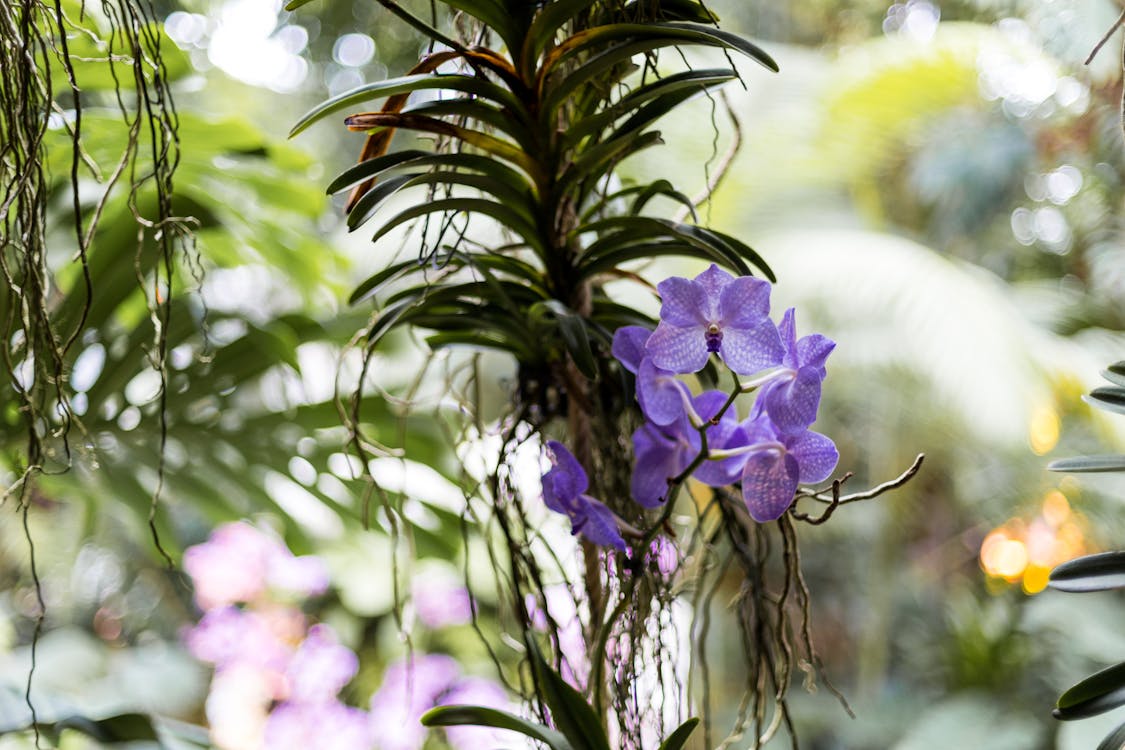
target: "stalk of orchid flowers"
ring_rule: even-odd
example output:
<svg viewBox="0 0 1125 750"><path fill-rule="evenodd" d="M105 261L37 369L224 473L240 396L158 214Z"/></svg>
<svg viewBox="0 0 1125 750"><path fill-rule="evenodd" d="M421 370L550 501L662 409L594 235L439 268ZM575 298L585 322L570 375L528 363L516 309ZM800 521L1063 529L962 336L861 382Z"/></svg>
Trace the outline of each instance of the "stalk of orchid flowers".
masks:
<svg viewBox="0 0 1125 750"><path fill-rule="evenodd" d="M633 433L633 500L644 508L662 511L644 530L633 529L587 492L590 484L582 462L556 441L546 443L552 467L543 476L543 499L548 508L569 517L574 535L636 558L647 555L651 541L666 528L680 491L690 478L711 488L721 521L709 530L708 547L725 538L747 579L737 607L737 618L747 641L748 674L757 675L749 686L735 727L721 747L742 736L750 723L757 727L755 748L769 741L783 725L793 730L786 695L797 665L821 680L851 716L851 708L824 674L812 640L809 591L802 574L794 519L822 524L841 503L840 487L850 474L831 482L832 503L821 518L813 518L794 509L799 496L822 498L822 491L799 490L799 486L823 483L834 470L840 456L830 438L808 429L816 420L828 358L836 343L818 333L797 338L794 309L787 310L776 326L769 317L769 283L748 277L737 278L713 265L694 279L671 277L657 285L662 298L660 322L655 331L642 326L623 326L615 332L612 351L622 368L634 376L636 401L645 422ZM613 623L627 614L638 579L628 578L605 625L596 631L591 661L594 704L600 704ZM734 383L729 391L709 390L695 395L681 376L703 370L715 354ZM783 559L781 586L772 590L765 579L770 546L766 523L776 523L780 534ZM900 478L847 500L867 499L904 483L917 471L920 460ZM735 407L739 398L754 393L754 402L741 422ZM705 742L712 744L708 711L704 709Z"/></svg>

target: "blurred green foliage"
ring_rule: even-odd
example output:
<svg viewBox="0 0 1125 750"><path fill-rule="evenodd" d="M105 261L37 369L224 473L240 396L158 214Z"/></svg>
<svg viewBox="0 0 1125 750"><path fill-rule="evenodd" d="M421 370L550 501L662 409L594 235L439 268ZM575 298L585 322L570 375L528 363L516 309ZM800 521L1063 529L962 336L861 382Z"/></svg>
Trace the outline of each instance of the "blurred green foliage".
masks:
<svg viewBox="0 0 1125 750"><path fill-rule="evenodd" d="M779 274L778 296L816 312L801 324L823 328L841 343L825 395L824 431L836 437L857 484L898 471L918 449L928 452L927 469L906 492L806 534L805 568L816 604L813 627L829 670L860 717L850 722L821 694L801 698L797 719L815 748L979 747L1091 748L1111 727L1054 724L1048 713L1058 691L1124 652L1119 599L1023 593L1019 583L985 573L979 556L986 535L1012 519L1032 520L1049 491L1060 490L1084 522L1087 549L1111 546L1124 537L1119 483L1069 480L1041 473L1045 460L1030 450L1036 416L1045 411L1057 437L1038 446L1051 455L1072 455L1120 445L1120 430L1079 403L1103 362L1116 359L1125 325L1122 206L1125 170L1118 114L1119 81L1112 44L1088 70L1080 62L1118 12L1113 2L940 2L940 22L926 40L884 31L890 2L821 0L798 3L714 3L728 28L771 39L784 72L740 107L744 149L708 209L712 224L733 235L772 236L755 245ZM206 60L206 36L183 50L204 81L180 80L182 159L175 198L202 222L196 232L204 291L176 302L169 412L168 482L159 519L162 538L172 551L203 538L209 525L243 515L265 515L284 528L294 548L324 553L340 573L341 590L321 607L365 660L356 694L370 693L397 642L392 599L371 579L387 575L393 542L360 529L362 484L351 479L330 382L335 357L367 316L337 303L370 269L350 267L338 215L320 195L324 161L343 169L353 149L327 138L311 141L316 157L278 139L337 76L357 70L367 82L413 66L423 45L371 4L327 2L315 16L281 16L282 23L306 28L309 71L297 92L285 95L235 82ZM85 432L75 432L72 469L44 479L32 513L49 607L41 658L66 663L43 689L87 693L75 705L90 708L90 685L123 698L113 711L152 707L122 684L157 684L192 668L174 660L176 630L193 615L179 578L160 569L142 531L155 480L157 423L143 384L152 325L136 286L132 237L113 232L124 204L110 203L91 258L103 289L70 366L105 358L85 384ZM20 689L35 610L21 534L9 504L0 549L5 683ZM667 121L668 141L686 145L633 166L638 181L675 168L700 183L732 137L705 98L688 115ZM457 479L442 426L433 420L403 425L392 408L370 405L368 427L392 443L405 428L411 457ZM464 552L456 514L416 496L428 522L417 532L421 551L461 562ZM118 146L112 119L89 110L86 149L104 172ZM369 34L377 48L369 63L348 67L332 57L342 34ZM711 652L718 694L744 677L721 669L739 634L715 632ZM483 662L479 644L467 629L420 638ZM196 720L202 678L195 672L195 693L163 709ZM65 177L65 139L55 130L53 175ZM1021 87L1021 73L1054 82L1047 97ZM12 457L21 440L7 411L3 453ZM164 9L213 17L222 5L194 3ZM60 252L58 282L64 298L77 282ZM411 353L402 340L380 367L391 371ZM486 362L486 389L510 372ZM268 475L300 500L281 505ZM178 276L184 288L195 288L193 265ZM142 665L120 677L129 653Z"/></svg>

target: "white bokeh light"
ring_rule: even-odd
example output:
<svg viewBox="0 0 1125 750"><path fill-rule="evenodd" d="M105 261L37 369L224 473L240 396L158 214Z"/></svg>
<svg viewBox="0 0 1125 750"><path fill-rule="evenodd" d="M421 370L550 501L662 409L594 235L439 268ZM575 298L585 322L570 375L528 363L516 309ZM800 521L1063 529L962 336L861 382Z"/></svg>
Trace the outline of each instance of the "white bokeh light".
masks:
<svg viewBox="0 0 1125 750"><path fill-rule="evenodd" d="M216 15L217 23L211 35L208 52L210 62L238 80L284 93L296 90L308 75L308 63L298 55L307 43L307 33L301 27L287 26L278 29L282 0L227 0Z"/></svg>

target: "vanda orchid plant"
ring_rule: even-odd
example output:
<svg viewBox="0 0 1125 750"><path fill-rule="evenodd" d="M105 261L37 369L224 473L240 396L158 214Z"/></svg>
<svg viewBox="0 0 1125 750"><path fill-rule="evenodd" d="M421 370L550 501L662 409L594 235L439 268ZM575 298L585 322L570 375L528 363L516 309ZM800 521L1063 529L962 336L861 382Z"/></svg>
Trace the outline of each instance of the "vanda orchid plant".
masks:
<svg viewBox="0 0 1125 750"><path fill-rule="evenodd" d="M481 724L519 731L556 749L681 747L700 719L704 744L714 746L718 730L705 667L684 656L701 652L707 629L684 621L685 609L706 622L712 597L733 564L744 580L729 612L744 634L745 688L734 723L720 729L730 743L747 734L756 747L785 730L797 744L786 696L798 666L814 677L821 669L809 633L809 592L800 571L795 521L822 523L842 504L878 494L912 475L851 497L839 493L846 474L821 492L800 487L827 481L838 462L833 441L813 431L832 341L816 334L798 338L793 310L774 323L769 310L771 270L754 249L725 232L668 217L670 206L691 217L723 175L718 168L702 195L690 199L665 178L637 184L619 176L619 165L662 140L657 121L699 95L709 98L712 116L722 104L714 88L739 77L732 54L777 71L774 60L757 45L720 27L716 16L700 0L458 0L413 4L376 0L392 16L422 35L429 51L406 74L343 92L300 118L294 134L339 112L347 128L367 134L359 162L330 183L330 193L352 189L346 205L353 231L378 216L377 243L405 227L401 251L354 290L352 303L375 301L376 312L363 335L366 376L347 405L353 450L382 502L375 519L396 535L414 529L397 496L380 489L377 457L399 455L389 437L362 430L362 400L382 388L373 355L392 330L418 328L432 352L460 348L503 352L516 362L509 406L497 420L484 415L479 395L485 377L476 358L452 370L449 394L462 394L451 426L451 455L493 455L482 473L466 466L457 478L466 492L465 527L481 529L501 596L495 635L474 620L500 677L521 691L528 716L486 707L443 706L423 717L428 725ZM645 281L634 264L670 254L692 259L707 269L695 277L660 281L660 321L617 301L606 288L614 280ZM564 516L579 541L573 556L559 546L550 512ZM560 621L552 599L562 590L578 629ZM539 452L541 483L527 480L527 451ZM795 509L799 496L826 505L819 517ZM401 132L424 136L392 148Z"/></svg>

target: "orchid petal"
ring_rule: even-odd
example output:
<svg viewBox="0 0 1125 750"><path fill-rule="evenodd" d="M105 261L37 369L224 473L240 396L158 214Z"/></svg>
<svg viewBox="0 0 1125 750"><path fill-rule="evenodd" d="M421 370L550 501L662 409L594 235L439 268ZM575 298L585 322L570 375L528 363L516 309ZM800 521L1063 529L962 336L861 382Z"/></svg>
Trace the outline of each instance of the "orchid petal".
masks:
<svg viewBox="0 0 1125 750"><path fill-rule="evenodd" d="M657 288L662 300L660 318L663 323L678 327L706 325L707 321L701 313L706 303L706 294L703 286L697 282L678 277L671 277L658 284Z"/></svg>
<svg viewBox="0 0 1125 750"><path fill-rule="evenodd" d="M705 335L705 330L701 325L687 328L661 323L646 343L646 349L657 367L676 373L693 373L703 369L709 357Z"/></svg>
<svg viewBox="0 0 1125 750"><path fill-rule="evenodd" d="M714 418L729 398L728 394L718 390L710 390L700 394L693 399L693 407L698 415L703 419L708 421ZM738 421L733 409L728 409L723 417L724 421L731 419Z"/></svg>
<svg viewBox="0 0 1125 750"><path fill-rule="evenodd" d="M584 505L583 509L574 520L573 533L579 533L589 541L595 544L614 547L625 552L626 546L618 528L616 516L600 501L583 494L579 499Z"/></svg>
<svg viewBox="0 0 1125 750"><path fill-rule="evenodd" d="M815 421L821 395L821 376L815 367L801 367L791 381L778 383L769 389L762 398L766 412L782 434L796 434L806 429Z"/></svg>
<svg viewBox="0 0 1125 750"><path fill-rule="evenodd" d="M564 445L556 441L548 441L547 447L552 456L553 467L544 476L544 486L546 487L548 477L551 477L552 489L561 500L567 502L588 490L588 476L579 462Z"/></svg>
<svg viewBox="0 0 1125 750"><path fill-rule="evenodd" d="M684 414L684 394L690 395L686 385L676 380L673 373L657 368L652 362L651 358L645 358L641 363L637 375L637 397L645 416L657 425L669 425Z"/></svg>
<svg viewBox="0 0 1125 750"><path fill-rule="evenodd" d="M718 297L720 315L724 329L735 328L754 328L769 315L770 297L770 286L768 282L748 276L734 279L723 289Z"/></svg>
<svg viewBox="0 0 1125 750"><path fill-rule="evenodd" d="M766 318L754 328L724 328L720 351L723 360L730 369L739 374L748 375L780 364L784 352L777 329L770 319Z"/></svg>
<svg viewBox="0 0 1125 750"><path fill-rule="evenodd" d="M719 460L705 460L693 473L694 478L708 486L719 487L730 485L738 479L746 462L746 456L736 456ZM727 419L729 411L717 425L710 426L707 430L708 444L709 448L718 450L742 447L749 444L746 432L738 425L736 418Z"/></svg>
<svg viewBox="0 0 1125 750"><path fill-rule="evenodd" d="M635 460L631 483L631 494L636 502L646 508L657 507L664 501L668 489L668 480L679 471L674 467L678 462L676 444L660 433L651 425L646 424L634 432L633 439Z"/></svg>
<svg viewBox="0 0 1125 750"><path fill-rule="evenodd" d="M795 318L795 308L789 308L784 313L778 327L781 342L785 352L782 363L789 368L796 369L800 366L797 357L797 346Z"/></svg>
<svg viewBox="0 0 1125 750"><path fill-rule="evenodd" d="M743 497L751 516L755 521L762 522L772 521L783 515L792 503L797 488L799 469L797 460L791 455L780 450L772 449L749 454L742 473L742 485Z"/></svg>
<svg viewBox="0 0 1125 750"><path fill-rule="evenodd" d="M815 484L826 480L835 468L839 459L838 450L831 439L819 433L808 431L787 441L788 451L799 463L799 482L803 484Z"/></svg>
<svg viewBox="0 0 1125 750"><path fill-rule="evenodd" d="M823 369L825 362L830 353L834 350L836 343L830 339L820 334L811 334L800 339L796 344L796 357L801 367L815 367L819 369L822 379L824 375Z"/></svg>
<svg viewBox="0 0 1125 750"><path fill-rule="evenodd" d="M642 361L646 355L645 344L652 333L650 329L640 326L624 326L617 329L614 335L611 352L629 372L636 373Z"/></svg>
<svg viewBox="0 0 1125 750"><path fill-rule="evenodd" d="M716 264L712 264L709 268L694 278L694 282L700 285L704 292L704 301L700 309L703 319L708 322L715 322L721 317L720 310L720 298L729 285L736 280L731 274L719 268Z"/></svg>

